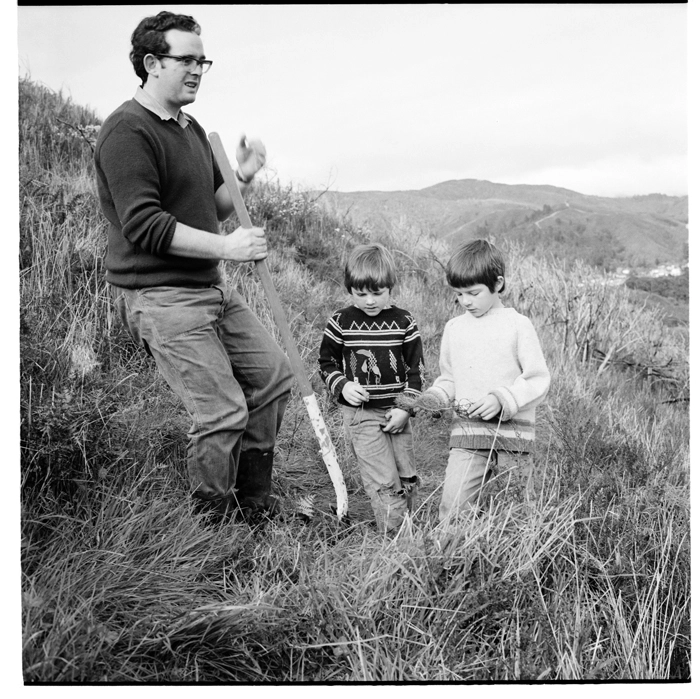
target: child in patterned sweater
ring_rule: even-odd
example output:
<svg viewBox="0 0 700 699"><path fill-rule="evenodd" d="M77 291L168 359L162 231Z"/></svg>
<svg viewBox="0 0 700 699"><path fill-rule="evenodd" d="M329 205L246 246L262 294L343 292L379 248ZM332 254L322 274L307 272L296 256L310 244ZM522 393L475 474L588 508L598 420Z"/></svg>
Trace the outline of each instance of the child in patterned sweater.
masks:
<svg viewBox="0 0 700 699"><path fill-rule="evenodd" d="M387 532L397 528L411 509L418 480L408 411L396 407L395 401L402 393L417 397L425 385L425 372L421 339L415 321L409 312L392 305L391 293L396 281L395 264L388 250L379 244L360 245L350 253L344 272L345 287L352 297L353 304L335 312L327 324L320 347L319 360L320 374L328 389L340 404L344 425L356 457L364 488L370 500L379 530Z"/></svg>
<svg viewBox="0 0 700 699"><path fill-rule="evenodd" d="M449 445L450 449L439 512L440 521L445 521L453 514L474 509L482 487L491 475L491 466L498 464L501 469L520 468L527 470L529 497L532 493L532 463L530 455L535 437L535 407L544 400L550 386L550 376L535 328L530 320L512 308L504 307L499 294L505 290L505 264L501 252L487 240L476 240L459 247L447 264L447 281L456 293L458 302L467 312L446 323L440 349L440 375L426 392L409 406L423 409L453 408L454 414Z"/></svg>

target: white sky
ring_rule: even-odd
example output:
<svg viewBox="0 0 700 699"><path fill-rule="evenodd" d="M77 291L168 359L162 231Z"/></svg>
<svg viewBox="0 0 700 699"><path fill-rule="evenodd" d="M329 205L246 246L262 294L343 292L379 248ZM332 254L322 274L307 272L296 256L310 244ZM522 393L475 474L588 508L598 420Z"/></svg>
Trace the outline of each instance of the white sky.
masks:
<svg viewBox="0 0 700 699"><path fill-rule="evenodd" d="M215 64L205 77L196 102L186 108L209 132L218 130L231 156L239 132L261 137L267 147L271 174L300 186L344 191L417 189L451 179L475 178L505 183L552 184L588 194L611 196L652 193L687 194L687 4L487 5L206 6L158 5L17 7L19 73L73 98L76 103L94 108L102 119L133 94L139 83L128 59L131 32L142 18L164 9L192 15L201 25L205 53Z"/></svg>

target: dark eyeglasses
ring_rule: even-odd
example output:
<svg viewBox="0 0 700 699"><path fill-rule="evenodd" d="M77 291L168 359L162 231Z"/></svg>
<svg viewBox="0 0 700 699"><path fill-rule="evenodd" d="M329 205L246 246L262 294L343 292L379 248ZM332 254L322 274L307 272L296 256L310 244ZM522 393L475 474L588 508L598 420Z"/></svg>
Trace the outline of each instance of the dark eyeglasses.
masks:
<svg viewBox="0 0 700 699"><path fill-rule="evenodd" d="M178 61L188 70L194 69L195 65L199 65L202 69L202 74L206 73L211 68L213 61L209 60L201 60L191 56L179 56L164 54L153 54L160 58L170 58Z"/></svg>

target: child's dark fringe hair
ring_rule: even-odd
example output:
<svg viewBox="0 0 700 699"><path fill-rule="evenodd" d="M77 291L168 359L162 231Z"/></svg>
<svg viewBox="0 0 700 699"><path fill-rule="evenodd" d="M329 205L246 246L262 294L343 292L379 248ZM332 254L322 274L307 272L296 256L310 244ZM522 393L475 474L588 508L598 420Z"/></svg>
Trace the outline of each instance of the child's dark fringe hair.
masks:
<svg viewBox="0 0 700 699"><path fill-rule="evenodd" d="M476 284L485 284L491 293L495 292L499 277L503 277L503 285L500 291L505 291L505 261L502 252L486 239L478 239L463 245L455 251L448 261L446 273L448 283L455 288L463 288L472 286Z"/></svg>
<svg viewBox="0 0 700 699"><path fill-rule="evenodd" d="M360 291L365 289L376 292L383 288L393 289L396 283L396 272L394 260L390 252L382 245L378 243L373 243L358 246L352 250L345 265L344 278L344 283L348 293L353 289Z"/></svg>

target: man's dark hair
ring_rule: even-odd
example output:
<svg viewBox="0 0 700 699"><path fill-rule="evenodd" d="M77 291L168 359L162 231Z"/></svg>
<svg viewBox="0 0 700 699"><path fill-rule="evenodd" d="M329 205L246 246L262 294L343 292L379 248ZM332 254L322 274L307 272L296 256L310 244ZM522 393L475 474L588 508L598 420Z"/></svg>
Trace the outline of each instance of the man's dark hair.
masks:
<svg viewBox="0 0 700 699"><path fill-rule="evenodd" d="M143 87L147 79L148 74L142 61L147 54L166 54L170 53L170 48L164 36L165 32L173 29L200 34L202 28L191 16L162 11L157 15L144 18L134 31L131 38L132 48L129 56L137 76L141 79Z"/></svg>
<svg viewBox="0 0 700 699"><path fill-rule="evenodd" d="M485 284L491 293L495 291L499 276L503 277L504 281L500 292L505 291L505 264L503 255L495 246L485 239L478 239L463 245L450 257L447 265L446 274L449 285L455 288L464 288L479 284Z"/></svg>

